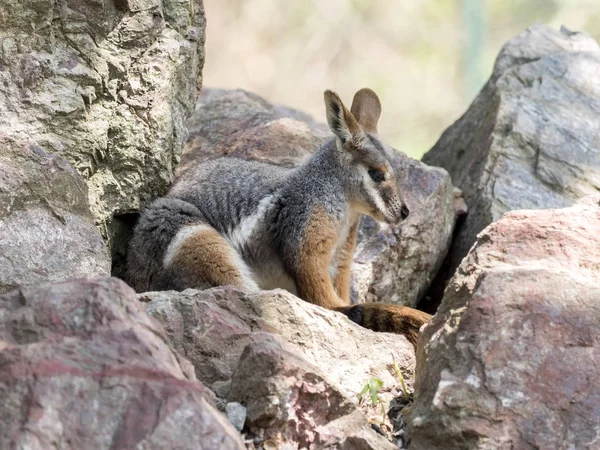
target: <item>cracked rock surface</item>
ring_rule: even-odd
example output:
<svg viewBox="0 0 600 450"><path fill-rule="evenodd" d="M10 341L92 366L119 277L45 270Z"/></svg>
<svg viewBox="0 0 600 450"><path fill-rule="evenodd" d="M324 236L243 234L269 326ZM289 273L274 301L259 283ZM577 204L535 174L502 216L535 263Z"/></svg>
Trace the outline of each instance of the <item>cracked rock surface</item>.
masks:
<svg viewBox="0 0 600 450"><path fill-rule="evenodd" d="M265 438L263 448L307 449L332 448L343 450L361 449L368 450L395 450L396 446L374 431L354 404L333 385L325 373L302 358L296 347L282 342L277 336L265 334L261 338L245 347L231 384L230 398L247 406L246 432Z"/></svg>
<svg viewBox="0 0 600 450"><path fill-rule="evenodd" d="M282 290L265 291L249 294L230 287L221 287L203 291L189 289L182 292L167 291L138 294L138 298L145 303L147 311L163 325L173 347L192 362L198 379L215 391L224 409L233 404L242 404L247 412L240 427L246 437L261 442L264 448L312 448L383 449L396 447L372 429L368 422L381 422L382 411L392 399L400 395L401 389L393 368L394 357L405 379L408 389L412 388L415 362L413 347L403 336L372 332L349 321L344 315L309 304ZM358 396L367 381L373 378L381 379L382 386L377 396L381 403L375 407L370 401L358 402Z"/></svg>
<svg viewBox="0 0 600 450"><path fill-rule="evenodd" d="M88 183L91 211L105 238L113 214L134 211L151 198L165 191L170 182L186 136L185 121L192 112L201 80L201 70L204 60L204 42L205 22L202 0L0 0L0 129L9 136L31 139L46 151L64 156Z"/></svg>
<svg viewBox="0 0 600 450"><path fill-rule="evenodd" d="M106 275L110 274L110 261L104 242L95 226L88 204L88 189L84 180L63 157L48 153L31 141L0 136L0 294L17 287L37 284L44 282Z"/></svg>
<svg viewBox="0 0 600 450"><path fill-rule="evenodd" d="M600 195L569 208L550 210L527 210L510 212L484 230L450 282L438 312L424 331L418 346L414 401L407 420L408 450L425 450L441 448L448 450L516 448L520 449L589 449L598 448L600 399L600 227Z"/></svg>
<svg viewBox="0 0 600 450"><path fill-rule="evenodd" d="M337 388L354 401L369 377L379 377L385 385L379 395L387 402L393 397L398 381L393 372L393 353L410 389L412 385L415 361L413 346L402 336L386 333L377 333L358 326L341 314L312 305L283 290L263 291L251 294L229 287L220 287L202 291L189 289L182 292L168 291L137 294L141 301L145 302L147 311L163 325L174 348L189 359L194 365L197 377L205 384L215 390L221 397L226 398L228 385L239 362L240 356L246 346L264 338L265 332L279 335L283 341L297 346L300 355L328 375Z"/></svg>
<svg viewBox="0 0 600 450"><path fill-rule="evenodd" d="M451 251L450 273L454 271L475 241L478 232L510 210L556 208L570 206L583 196L600 192L600 67L600 46L586 33L573 33L565 29L556 31L538 23L508 42L497 57L491 78L463 116L443 133L439 141L423 158L423 162L445 168L450 173L453 183L462 190L469 209L469 213L454 242Z"/></svg>

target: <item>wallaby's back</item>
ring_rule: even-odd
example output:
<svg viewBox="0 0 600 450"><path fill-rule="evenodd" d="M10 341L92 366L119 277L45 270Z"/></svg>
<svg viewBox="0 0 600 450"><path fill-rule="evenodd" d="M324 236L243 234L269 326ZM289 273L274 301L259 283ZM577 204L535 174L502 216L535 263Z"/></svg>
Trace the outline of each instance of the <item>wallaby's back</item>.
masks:
<svg viewBox="0 0 600 450"><path fill-rule="evenodd" d="M141 215L130 243L127 259L127 281L139 292L153 290L184 289L188 286L177 271L169 270L163 263L168 248L177 234L184 227L205 222L226 237L240 227L244 219L250 217L257 212L261 200L273 195L284 183L291 170L274 165L253 161L224 157L208 161L187 170L176 182L166 196L155 201L146 208Z"/></svg>
<svg viewBox="0 0 600 450"><path fill-rule="evenodd" d="M280 189L291 170L274 165L255 161L249 161L236 158L223 157L208 161L190 169L178 179L169 192L168 197L174 197L189 202L199 209L203 216L205 221L221 233L225 233L238 226L241 221L255 212L260 201Z"/></svg>

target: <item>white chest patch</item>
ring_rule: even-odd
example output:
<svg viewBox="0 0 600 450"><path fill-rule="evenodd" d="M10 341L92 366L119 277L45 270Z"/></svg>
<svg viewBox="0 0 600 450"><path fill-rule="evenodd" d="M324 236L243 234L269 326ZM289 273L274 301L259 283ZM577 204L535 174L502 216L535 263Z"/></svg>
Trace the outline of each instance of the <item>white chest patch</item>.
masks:
<svg viewBox="0 0 600 450"><path fill-rule="evenodd" d="M235 249L239 252L244 248L256 229L264 219L266 213L273 201L273 196L271 195L262 199L259 203L255 212L251 215L244 218L237 226L227 233L227 238Z"/></svg>

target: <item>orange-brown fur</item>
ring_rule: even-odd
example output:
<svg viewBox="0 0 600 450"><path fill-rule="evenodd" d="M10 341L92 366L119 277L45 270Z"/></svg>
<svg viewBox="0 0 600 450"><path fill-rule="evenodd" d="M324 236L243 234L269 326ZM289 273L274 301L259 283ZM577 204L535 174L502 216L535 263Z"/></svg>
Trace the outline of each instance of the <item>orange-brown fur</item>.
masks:
<svg viewBox="0 0 600 450"><path fill-rule="evenodd" d="M296 277L296 282L299 296L303 299L317 305L330 309L343 306L345 303L340 297L335 290L328 270L331 259L331 252L336 244L340 228L322 208L316 208L313 212L304 231L302 246Z"/></svg>
<svg viewBox="0 0 600 450"><path fill-rule="evenodd" d="M207 227L196 232L184 241L173 260L173 265L186 276L190 285L195 286L210 285L208 286L231 285L242 288L246 288L244 278L232 256L233 250L227 240L214 229ZM211 264L205 264L208 260Z"/></svg>
<svg viewBox="0 0 600 450"><path fill-rule="evenodd" d="M300 298L328 309L333 309L348 315L350 319L365 327L375 331L403 334L415 347L418 337L420 328L430 320L431 315L405 306L377 303L350 305L350 271L357 238L358 221L351 226L348 236L336 255L340 264L336 276L332 282L328 269L331 259L331 252L336 244L339 233L339 225L332 220L322 208L316 208L304 232L303 248L296 280Z"/></svg>
<svg viewBox="0 0 600 450"><path fill-rule="evenodd" d="M418 337L420 328L430 320L432 316L424 312L411 308L405 306L379 303L365 303L340 311L345 313L354 321L365 327L375 331L402 334L416 347Z"/></svg>

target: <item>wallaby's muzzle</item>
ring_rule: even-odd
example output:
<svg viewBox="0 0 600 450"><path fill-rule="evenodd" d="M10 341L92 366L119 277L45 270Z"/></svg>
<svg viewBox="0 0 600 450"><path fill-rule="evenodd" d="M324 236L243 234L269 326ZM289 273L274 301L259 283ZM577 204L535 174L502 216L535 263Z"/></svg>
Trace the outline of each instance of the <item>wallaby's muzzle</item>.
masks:
<svg viewBox="0 0 600 450"><path fill-rule="evenodd" d="M380 221L385 222L391 225L398 225L402 223L409 215L409 209L403 201L401 204L397 204L392 207L388 207L387 214L382 214L372 215L375 219Z"/></svg>

